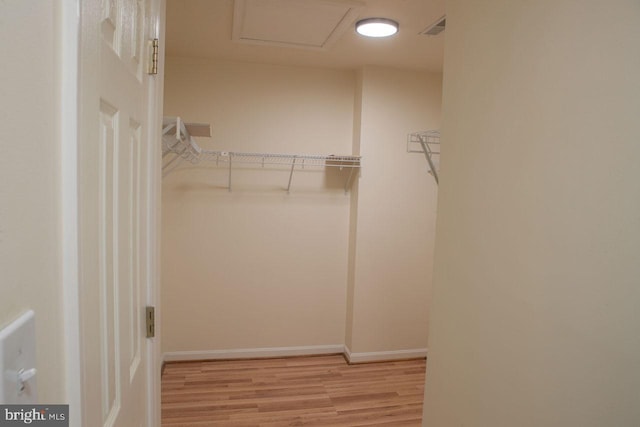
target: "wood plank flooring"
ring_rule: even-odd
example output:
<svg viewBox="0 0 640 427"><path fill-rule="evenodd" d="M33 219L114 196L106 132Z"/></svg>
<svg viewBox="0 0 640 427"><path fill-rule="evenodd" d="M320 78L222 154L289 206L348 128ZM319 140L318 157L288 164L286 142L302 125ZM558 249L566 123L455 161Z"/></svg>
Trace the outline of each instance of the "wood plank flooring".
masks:
<svg viewBox="0 0 640 427"><path fill-rule="evenodd" d="M425 370L425 359L402 361L348 365L342 355L253 360L183 362L166 364L162 380L162 427L216 426L235 427L320 426L324 427L349 426L421 426L421 421Z"/></svg>

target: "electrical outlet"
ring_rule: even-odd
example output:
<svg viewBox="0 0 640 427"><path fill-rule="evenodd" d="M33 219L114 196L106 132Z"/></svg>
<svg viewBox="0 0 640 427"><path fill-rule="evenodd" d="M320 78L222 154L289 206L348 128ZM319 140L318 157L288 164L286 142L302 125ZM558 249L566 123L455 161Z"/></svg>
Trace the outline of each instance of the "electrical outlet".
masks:
<svg viewBox="0 0 640 427"><path fill-rule="evenodd" d="M0 393L0 404L37 404L36 360L35 315L33 311L29 310L0 331L0 372L1 376Z"/></svg>

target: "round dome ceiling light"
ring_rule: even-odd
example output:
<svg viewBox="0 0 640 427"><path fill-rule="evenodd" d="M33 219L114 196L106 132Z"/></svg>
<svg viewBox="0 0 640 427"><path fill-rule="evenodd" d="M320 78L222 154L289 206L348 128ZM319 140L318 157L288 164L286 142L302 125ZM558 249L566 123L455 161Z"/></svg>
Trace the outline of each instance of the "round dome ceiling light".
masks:
<svg viewBox="0 0 640 427"><path fill-rule="evenodd" d="M382 18L368 18L360 20L356 24L356 30L358 34L369 37L388 37L398 33L399 25L397 22L390 19Z"/></svg>

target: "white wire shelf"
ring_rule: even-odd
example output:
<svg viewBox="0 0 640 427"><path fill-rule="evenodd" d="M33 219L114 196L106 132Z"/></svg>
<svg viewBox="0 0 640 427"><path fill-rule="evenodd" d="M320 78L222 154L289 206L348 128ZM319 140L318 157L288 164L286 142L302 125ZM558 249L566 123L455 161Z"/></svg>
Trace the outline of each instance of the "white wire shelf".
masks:
<svg viewBox="0 0 640 427"><path fill-rule="evenodd" d="M436 130L429 130L427 131L423 131L410 133L407 138L407 152L412 153L422 153L425 155L428 165L429 170L428 171L434 178L437 184L439 184L440 147L440 131Z"/></svg>
<svg viewBox="0 0 640 427"><path fill-rule="evenodd" d="M164 117L163 121L162 142L163 161L170 153L175 156L167 162L163 162L163 172L168 170L171 165L177 160L174 167L184 159L192 163L197 163L202 151L190 133L188 128L193 126L190 124L185 124L180 117ZM199 124L194 124L193 127L197 129L204 127L209 127L209 131L197 132L201 136L210 136L210 129L209 125Z"/></svg>
<svg viewBox="0 0 640 427"><path fill-rule="evenodd" d="M189 132L190 128L196 129L199 136L210 136L202 128L209 125L197 124L186 124L178 117L165 117L163 131L163 161L167 156L174 155L168 160L163 162L163 176L165 176L182 162L186 160L193 164L208 162L220 167L228 167L228 190L232 190L232 175L233 167L240 164L258 165L263 168L271 167L288 168L289 172L289 179L286 191L290 191L294 172L298 170L311 169L337 168L341 170L345 169L349 171L344 187L346 193L349 189L361 165L361 156L333 155L315 155L221 151L208 150L200 148Z"/></svg>

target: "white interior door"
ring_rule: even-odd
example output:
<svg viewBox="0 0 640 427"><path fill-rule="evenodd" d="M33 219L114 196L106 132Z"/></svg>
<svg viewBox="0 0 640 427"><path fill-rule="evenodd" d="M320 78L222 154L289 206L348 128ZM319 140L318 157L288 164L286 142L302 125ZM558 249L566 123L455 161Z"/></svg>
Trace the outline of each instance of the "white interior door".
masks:
<svg viewBox="0 0 640 427"><path fill-rule="evenodd" d="M151 37L150 0L82 0L80 4L80 137L78 151L79 208L80 332L82 392L82 426L146 427L149 423L147 408L153 395L148 387L150 380L147 368L149 343L145 333L145 309L153 262L149 262L154 252L150 246L150 219L155 161L151 158L156 152L149 141L149 110L149 91L146 56L147 42Z"/></svg>

